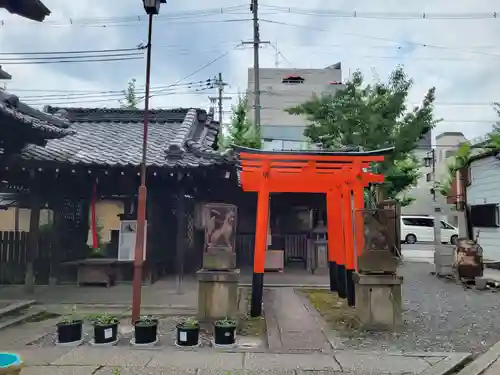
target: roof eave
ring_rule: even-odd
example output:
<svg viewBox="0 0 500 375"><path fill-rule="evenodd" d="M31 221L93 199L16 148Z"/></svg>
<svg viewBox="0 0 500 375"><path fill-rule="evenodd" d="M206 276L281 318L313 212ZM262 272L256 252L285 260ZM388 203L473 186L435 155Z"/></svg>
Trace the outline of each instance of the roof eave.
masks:
<svg viewBox="0 0 500 375"><path fill-rule="evenodd" d="M258 154L285 155L292 155L329 156L373 156L386 155L391 153L394 151L394 147L368 151L350 150L335 151L299 150L295 151L291 150L287 151L268 151L257 149L234 145L230 145L234 150L239 153L243 152L248 153Z"/></svg>

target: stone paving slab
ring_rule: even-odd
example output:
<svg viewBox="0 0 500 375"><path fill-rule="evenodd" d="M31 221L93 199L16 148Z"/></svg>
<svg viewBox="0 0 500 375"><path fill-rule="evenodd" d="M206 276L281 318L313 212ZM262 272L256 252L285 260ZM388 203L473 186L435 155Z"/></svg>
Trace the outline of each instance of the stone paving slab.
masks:
<svg viewBox="0 0 500 375"><path fill-rule="evenodd" d="M329 341L317 323L314 317L310 314L300 296L298 296L293 288L281 288L279 289L266 289L264 295L264 305L266 320L268 340L270 350L301 350L306 349L326 352L331 351L332 348Z"/></svg>
<svg viewBox="0 0 500 375"><path fill-rule="evenodd" d="M50 364L58 366L70 366L74 365L87 366L115 366L130 367L134 366L139 367L145 367L152 359L155 353L154 351L136 350L132 350L128 348L114 347L109 348L99 347L83 347L76 348L54 360Z"/></svg>
<svg viewBox="0 0 500 375"><path fill-rule="evenodd" d="M244 368L254 370L265 369L275 369L294 370L298 369L315 370L322 370L341 371L341 368L335 359L333 355L328 355L316 353L304 354L300 354L296 353L292 354L255 353L248 353L245 355Z"/></svg>
<svg viewBox="0 0 500 375"><path fill-rule="evenodd" d="M94 366L30 366L32 367L27 367L22 370L22 375L90 375L94 374L98 367ZM112 371L108 374L112 375Z"/></svg>
<svg viewBox="0 0 500 375"><path fill-rule="evenodd" d="M406 355L398 353L372 353L340 350L333 353L305 353L227 352L208 348L186 351L177 350L173 348L135 349L124 347L96 347L83 346L76 348L32 348L15 351L23 357L27 366L28 374L42 374L62 375L70 374L85 375L91 373L102 375L113 375L113 367L121 367L121 375L147 374L156 375L163 374L210 375L227 375L227 370L231 371L231 375L237 374L246 375L365 375L398 374L441 375L467 358L469 354L451 353L439 353L433 354L417 353Z"/></svg>
<svg viewBox="0 0 500 375"><path fill-rule="evenodd" d="M191 370L168 367L147 368L141 367L130 367L120 369L120 375L197 375L197 369ZM92 374L94 375L114 375L114 367L103 367ZM223 374L227 375L227 371Z"/></svg>
<svg viewBox="0 0 500 375"><path fill-rule="evenodd" d="M165 367L170 366L179 368L196 369L243 369L243 365L244 353L239 353L217 352L211 350L201 351L175 351L163 351L155 353L152 359L148 362L147 367Z"/></svg>
<svg viewBox="0 0 500 375"><path fill-rule="evenodd" d="M26 366L41 366L50 364L57 359L67 353L70 352L71 348L51 347L53 348L34 348L15 350L10 350L3 348L2 350L15 352L22 357Z"/></svg>
<svg viewBox="0 0 500 375"><path fill-rule="evenodd" d="M382 373L400 373L417 374L429 368L430 364L423 358L415 357L409 357L397 355L393 356L389 355L365 354L361 354L354 352L341 352L334 355L339 364L342 371L358 373L365 373L370 371Z"/></svg>

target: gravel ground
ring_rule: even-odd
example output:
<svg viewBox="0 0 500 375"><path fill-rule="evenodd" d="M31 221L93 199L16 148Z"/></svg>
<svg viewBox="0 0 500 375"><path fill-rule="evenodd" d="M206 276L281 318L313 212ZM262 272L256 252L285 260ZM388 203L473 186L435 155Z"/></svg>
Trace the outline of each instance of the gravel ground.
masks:
<svg viewBox="0 0 500 375"><path fill-rule="evenodd" d="M405 310L403 316L405 325L401 332L393 333L356 333L349 338L343 337L335 338L348 348L356 349L411 352L412 351L446 351L469 352L479 355L500 340L500 293L489 291L479 291L472 288L466 288L449 280L430 275L434 266L423 263L406 263L400 268L400 273L404 278L403 297Z"/></svg>

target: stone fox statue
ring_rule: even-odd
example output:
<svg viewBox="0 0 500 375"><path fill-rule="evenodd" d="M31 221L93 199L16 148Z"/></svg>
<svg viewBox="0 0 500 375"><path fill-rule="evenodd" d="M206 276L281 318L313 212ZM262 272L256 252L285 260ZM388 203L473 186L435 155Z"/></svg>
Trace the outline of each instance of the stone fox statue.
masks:
<svg viewBox="0 0 500 375"><path fill-rule="evenodd" d="M234 217L235 215L233 211L229 210L225 214L224 220L220 228L213 230L210 235L209 242L210 245L228 246L232 246L231 236L232 236ZM215 219L215 216L209 220Z"/></svg>

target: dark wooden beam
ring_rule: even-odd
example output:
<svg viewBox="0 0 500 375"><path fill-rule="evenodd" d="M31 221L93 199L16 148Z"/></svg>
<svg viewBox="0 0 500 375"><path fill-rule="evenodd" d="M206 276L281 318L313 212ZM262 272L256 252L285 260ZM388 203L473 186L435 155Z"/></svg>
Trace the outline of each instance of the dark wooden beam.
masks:
<svg viewBox="0 0 500 375"><path fill-rule="evenodd" d="M42 205L40 186L39 185L39 180L33 170L31 172L30 207L29 234L28 238L26 258L25 289L27 293L33 293L35 285L34 262L38 255L38 251L40 232L40 213Z"/></svg>

